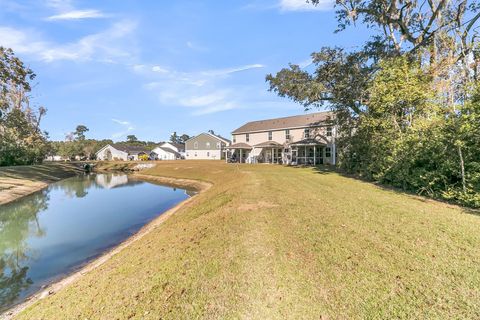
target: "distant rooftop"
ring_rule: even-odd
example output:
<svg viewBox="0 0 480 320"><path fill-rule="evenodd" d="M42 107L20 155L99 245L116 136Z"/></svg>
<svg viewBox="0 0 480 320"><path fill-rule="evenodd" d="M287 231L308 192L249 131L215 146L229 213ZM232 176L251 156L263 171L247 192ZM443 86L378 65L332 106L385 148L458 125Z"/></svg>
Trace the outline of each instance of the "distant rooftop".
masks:
<svg viewBox="0 0 480 320"><path fill-rule="evenodd" d="M273 130L308 127L317 126L322 124L330 118L333 118L334 113L330 111L326 111L324 112L320 112L301 115L286 117L262 120L249 122L240 127L232 132L232 134L246 133L251 132L257 132Z"/></svg>

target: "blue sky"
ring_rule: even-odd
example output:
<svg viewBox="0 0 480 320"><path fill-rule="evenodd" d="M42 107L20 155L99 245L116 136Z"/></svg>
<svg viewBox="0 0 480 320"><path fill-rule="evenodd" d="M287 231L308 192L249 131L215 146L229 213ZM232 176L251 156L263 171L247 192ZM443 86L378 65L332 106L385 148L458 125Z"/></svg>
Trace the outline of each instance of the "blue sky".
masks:
<svg viewBox="0 0 480 320"><path fill-rule="evenodd" d="M309 65L309 55L323 46L341 45L350 48L359 44L366 34L354 29L334 35L336 23L331 1L327 0L317 9L301 0L187 1L108 0L104 1L35 0L25 1L0 0L0 45L12 48L37 74L33 96L33 104L46 106L48 112L42 126L53 140L61 140L80 123L90 128L89 138L123 140L127 134L134 134L141 140L165 141L173 131L194 135L210 129L229 138L230 132L247 121L298 114L304 112L301 106L268 92L264 77L268 73L274 73L290 63Z"/></svg>

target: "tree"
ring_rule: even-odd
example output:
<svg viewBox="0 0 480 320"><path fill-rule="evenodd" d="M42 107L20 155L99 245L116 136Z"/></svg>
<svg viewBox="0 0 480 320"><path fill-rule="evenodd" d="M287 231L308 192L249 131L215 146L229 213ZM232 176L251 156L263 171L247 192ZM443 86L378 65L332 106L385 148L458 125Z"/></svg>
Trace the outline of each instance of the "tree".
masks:
<svg viewBox="0 0 480 320"><path fill-rule="evenodd" d="M187 134L182 134L179 139L180 144L181 143L185 143L186 141L190 139L190 136Z"/></svg>
<svg viewBox="0 0 480 320"><path fill-rule="evenodd" d="M127 137L126 138L128 143L133 143L138 142L138 138L134 135L127 135Z"/></svg>
<svg viewBox="0 0 480 320"><path fill-rule="evenodd" d="M47 132L40 132L40 122L46 111L45 107L33 108L31 104L29 93L31 89L30 82L35 79L35 75L32 70L25 66L21 60L15 56L12 50L0 47L0 166L5 165L30 164L41 162L48 151Z"/></svg>
<svg viewBox="0 0 480 320"><path fill-rule="evenodd" d="M477 130L480 113L477 96L471 89L479 75L480 67L480 47L477 30L480 20L480 3L466 0L437 0L424 2L384 0L336 0L338 26L336 33L356 24L363 24L373 32L373 36L359 50L351 51L336 47L325 47L312 55L315 72L309 72L293 64L266 78L272 91L283 97L287 97L303 105L305 109L327 107L335 111L340 135L337 140L339 155L338 162L341 168L374 180L423 194L455 201L472 206L480 207L479 161L480 147ZM318 5L320 0L311 0L312 5Z"/></svg>
<svg viewBox="0 0 480 320"><path fill-rule="evenodd" d="M174 143L178 143L179 142L179 138L176 132L173 132L170 137L170 142Z"/></svg>
<svg viewBox="0 0 480 320"><path fill-rule="evenodd" d="M74 131L74 136L76 136L76 139L80 141L86 140L85 139L85 133L90 130L84 125L78 125L76 128L75 133Z"/></svg>

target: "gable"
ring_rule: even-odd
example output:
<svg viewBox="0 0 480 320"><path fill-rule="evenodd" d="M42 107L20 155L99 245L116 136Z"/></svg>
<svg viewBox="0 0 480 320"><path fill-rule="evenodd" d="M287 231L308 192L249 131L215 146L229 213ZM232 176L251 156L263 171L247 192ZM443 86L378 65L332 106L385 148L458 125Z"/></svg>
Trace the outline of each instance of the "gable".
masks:
<svg viewBox="0 0 480 320"><path fill-rule="evenodd" d="M186 141L185 148L186 146L186 150L214 150L219 149L216 147L218 142L222 145L220 146L226 146L227 144L225 141L220 138L210 134L206 133L202 133ZM198 148L195 148L196 143L198 146Z"/></svg>

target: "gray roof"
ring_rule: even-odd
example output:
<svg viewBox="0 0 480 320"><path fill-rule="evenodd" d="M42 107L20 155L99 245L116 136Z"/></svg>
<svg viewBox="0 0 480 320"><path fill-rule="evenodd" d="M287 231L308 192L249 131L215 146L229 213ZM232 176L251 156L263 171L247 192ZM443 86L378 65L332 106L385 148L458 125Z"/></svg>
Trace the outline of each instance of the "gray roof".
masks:
<svg viewBox="0 0 480 320"><path fill-rule="evenodd" d="M121 144L115 144L111 146L118 150L125 152L131 155L143 153L147 154L149 153L145 148L144 146L131 145Z"/></svg>
<svg viewBox="0 0 480 320"><path fill-rule="evenodd" d="M169 143L175 147L180 150L185 150L185 144L183 143L177 143L167 142L165 143Z"/></svg>
<svg viewBox="0 0 480 320"><path fill-rule="evenodd" d="M290 144L290 145L294 146L313 145L327 145L327 143L325 142L320 141L316 139L310 138L311 139L306 139L295 142Z"/></svg>
<svg viewBox="0 0 480 320"><path fill-rule="evenodd" d="M166 152L171 153L178 157L182 156L179 153L172 149L165 147L155 147L158 148ZM154 152L153 150L152 152Z"/></svg>
<svg viewBox="0 0 480 320"><path fill-rule="evenodd" d="M226 148L231 149L252 149L252 146L248 145L250 144L242 143L237 143L233 144Z"/></svg>
<svg viewBox="0 0 480 320"><path fill-rule="evenodd" d="M322 125L327 121L334 118L334 113L330 111L326 111L324 112L320 112L301 115L279 118L255 121L249 122L240 127L232 132L232 134L246 133L251 132L259 132L264 131L286 129L293 128L312 127Z"/></svg>
<svg viewBox="0 0 480 320"><path fill-rule="evenodd" d="M267 148L268 147L279 147L283 146L283 145L277 142L273 141L266 141L255 145L255 147Z"/></svg>

